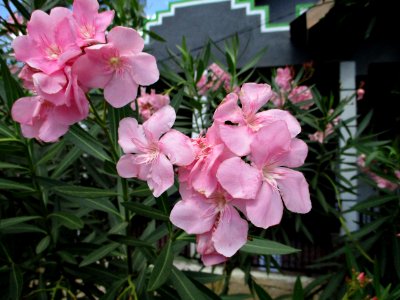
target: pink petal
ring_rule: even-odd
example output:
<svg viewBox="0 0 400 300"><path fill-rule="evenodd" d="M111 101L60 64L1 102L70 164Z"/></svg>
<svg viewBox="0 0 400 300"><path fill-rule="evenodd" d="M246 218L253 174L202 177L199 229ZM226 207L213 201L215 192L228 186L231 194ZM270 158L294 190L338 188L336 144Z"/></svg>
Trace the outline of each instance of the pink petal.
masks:
<svg viewBox="0 0 400 300"><path fill-rule="evenodd" d="M23 35L25 36L19 36L15 38L12 42L12 47L15 53L15 58L20 61L27 62L30 66L29 62L32 57L37 57L41 55L40 50L36 45L34 41L28 36ZM31 67L35 67L37 66L33 66Z"/></svg>
<svg viewBox="0 0 400 300"><path fill-rule="evenodd" d="M137 143L140 143L142 147L148 144L146 139L144 135L143 128L139 126L137 120L133 118L125 118L120 121L118 131L118 138L119 136L118 142L121 147L125 153L137 153L142 152L137 148Z"/></svg>
<svg viewBox="0 0 400 300"><path fill-rule="evenodd" d="M174 174L173 167L171 163L164 154L159 154L158 158L151 164L151 168L148 180L148 184L151 191L152 190L154 197L158 197L164 192L172 186L174 182Z"/></svg>
<svg viewBox="0 0 400 300"><path fill-rule="evenodd" d="M281 160L285 157L290 148L291 140L290 134L287 127L286 122L282 121L276 121L272 123L263 127L257 132L251 145L251 159L257 167L261 168L266 165L280 165Z"/></svg>
<svg viewBox="0 0 400 300"><path fill-rule="evenodd" d="M79 21L84 21L92 19L93 17L97 15L99 7L97 0L74 0L73 5L73 14L75 18Z"/></svg>
<svg viewBox="0 0 400 300"><path fill-rule="evenodd" d="M294 137L291 141L290 149L286 156L283 160L281 166L287 166L285 167L295 168L299 167L303 165L308 153L308 148L307 144L303 141L299 139L295 138Z"/></svg>
<svg viewBox="0 0 400 300"><path fill-rule="evenodd" d="M39 113L41 105L40 98L41 97L35 96L33 97L24 97L19 99L13 104L11 112L13 120L19 123L24 124L32 125L33 123L33 118Z"/></svg>
<svg viewBox="0 0 400 300"><path fill-rule="evenodd" d="M139 173L139 166L135 163L134 159L134 155L130 154L124 154L119 160L116 165L117 171L119 175L120 176L124 178L133 178L138 177Z"/></svg>
<svg viewBox="0 0 400 300"><path fill-rule="evenodd" d="M301 132L301 128L299 123L296 118L292 116L289 112L283 110L277 109L270 109L265 111L264 111L257 114L257 118L258 117L261 122L262 120L263 125L267 125L274 122L278 120L282 120L286 122L290 133L292 138L296 136Z"/></svg>
<svg viewBox="0 0 400 300"><path fill-rule="evenodd" d="M130 63L132 67L132 76L137 84L146 86L155 83L159 78L159 72L156 61L155 57L149 54L141 52L129 57Z"/></svg>
<svg viewBox="0 0 400 300"><path fill-rule="evenodd" d="M216 252L215 253L207 254L202 255L201 258L202 261L205 266L211 266L222 263L228 260L228 258Z"/></svg>
<svg viewBox="0 0 400 300"><path fill-rule="evenodd" d="M50 113L45 120L40 128L38 136L39 139L45 142L54 142L56 141L68 131L69 127L70 126L58 123L58 120L53 117L55 116Z"/></svg>
<svg viewBox="0 0 400 300"><path fill-rule="evenodd" d="M229 94L228 94L217 108L214 113L213 119L218 122L223 123L227 121L232 121L230 122L235 123L244 124L243 113L242 111L238 105L238 97L236 93L231 93Z"/></svg>
<svg viewBox="0 0 400 300"><path fill-rule="evenodd" d="M255 226L260 227L265 229L271 226L279 224L281 220L283 213L283 204L279 192L273 188L266 182L264 182L261 187L255 199L246 201L246 216Z"/></svg>
<svg viewBox="0 0 400 300"><path fill-rule="evenodd" d="M106 72L103 65L99 63L94 59L91 59L87 54L78 58L73 65L72 69L73 73L77 76L80 83L86 87L95 88L104 88L107 84L113 77L113 72ZM100 53L97 54L100 55Z"/></svg>
<svg viewBox="0 0 400 300"><path fill-rule="evenodd" d="M63 72L59 71L49 75L40 72L38 73L33 74L32 78L35 85L36 89L40 89L41 92L48 94L54 94L60 92L61 89L66 85L67 81L65 76Z"/></svg>
<svg viewBox="0 0 400 300"><path fill-rule="evenodd" d="M247 126L238 125L240 126L222 125L219 126L219 130L221 138L230 151L239 156L244 156L250 153L250 146L253 140L254 134L251 130L249 130Z"/></svg>
<svg viewBox="0 0 400 300"><path fill-rule="evenodd" d="M35 10L31 15L30 20L27 25L27 31L29 32L29 36L35 40L39 40L43 39L50 44L54 43L54 37L53 33L54 29L58 22L53 22L52 18L47 14L43 11L39 10ZM56 10L55 13L59 13ZM61 12L63 11L58 11Z"/></svg>
<svg viewBox="0 0 400 300"><path fill-rule="evenodd" d="M202 199L187 199L182 200L176 203L171 212L170 217L171 222L177 227L182 229L190 234L200 234L211 230L216 220L215 207L211 205Z"/></svg>
<svg viewBox="0 0 400 300"><path fill-rule="evenodd" d="M153 114L147 121L143 123L143 127L147 138L154 141L158 141L161 135L165 133L171 129L175 121L176 115L175 111L172 107L168 105L169 106L165 106Z"/></svg>
<svg viewBox="0 0 400 300"><path fill-rule="evenodd" d="M34 123L32 124L34 125L29 125L21 124L21 131L23 136L27 138L34 138L38 137L39 131L42 124L43 123L39 121Z"/></svg>
<svg viewBox="0 0 400 300"><path fill-rule="evenodd" d="M186 166L192 163L195 158L194 148L189 138L180 132L172 129L166 133L160 140L160 147L162 152L168 157L172 164L180 166Z"/></svg>
<svg viewBox="0 0 400 300"><path fill-rule="evenodd" d="M240 93L240 99L242 104L243 112L246 114L252 113L256 113L263 105L267 103L272 96L271 86L267 84L247 83L242 86Z"/></svg>
<svg viewBox="0 0 400 300"><path fill-rule="evenodd" d="M237 157L233 157L222 162L218 169L216 176L219 182L222 186L231 196L235 198L250 199L254 199L256 196L261 184L261 175L259 171L255 168L244 162L241 158Z"/></svg>
<svg viewBox="0 0 400 300"><path fill-rule="evenodd" d="M104 32L111 23L114 17L115 13L113 10L108 10L110 11L105 11L97 15L95 22L96 29L104 35Z"/></svg>
<svg viewBox="0 0 400 300"><path fill-rule="evenodd" d="M293 212L298 213L308 213L311 209L311 203L308 184L302 173L300 172L285 168L276 168L276 172L279 173L280 177L277 181L280 192L283 200L287 209Z"/></svg>
<svg viewBox="0 0 400 300"><path fill-rule="evenodd" d="M121 26L117 26L110 30L107 36L107 41L115 46L119 51L120 55L129 55L139 53L143 50L144 46L144 41L138 33L133 29Z"/></svg>
<svg viewBox="0 0 400 300"><path fill-rule="evenodd" d="M230 205L226 205L224 210L221 214L219 222L215 231L212 238L216 251L221 254L227 257L230 257L236 253L247 241L248 223L241 218L239 214L234 207Z"/></svg>
<svg viewBox="0 0 400 300"><path fill-rule="evenodd" d="M115 73L111 80L108 82L104 89L104 94L105 100L113 106L113 107L118 108L122 107L130 103L136 98L137 94L138 86L132 79L129 73L125 72L121 74Z"/></svg>

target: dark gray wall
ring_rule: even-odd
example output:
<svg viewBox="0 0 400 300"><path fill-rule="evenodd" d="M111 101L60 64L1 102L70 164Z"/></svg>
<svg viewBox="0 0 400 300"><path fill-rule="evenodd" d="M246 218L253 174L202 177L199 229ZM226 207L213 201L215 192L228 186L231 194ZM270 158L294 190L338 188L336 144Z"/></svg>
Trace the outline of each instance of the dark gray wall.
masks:
<svg viewBox="0 0 400 300"><path fill-rule="evenodd" d="M258 51L264 47L268 47L267 53L260 62L258 66L279 66L289 64L299 64L309 59L305 52L296 48L291 44L289 31L260 33L260 19L259 15L251 16L246 15L245 9L238 9L232 10L229 1L225 2L208 4L191 7L177 8L175 16L163 18L163 25L151 27L151 30L164 38L168 42L164 43L151 40L148 46L153 54L157 57L158 61L168 61L168 54L165 50L168 48L176 52L176 45L180 45L183 37L185 35L188 46L193 52L200 51L209 38L222 47L228 38L237 33L240 39L241 47L239 66L250 60ZM293 5L292 19L295 18L294 11L296 6ZM275 16L271 13L271 19ZM223 62L223 57L219 57Z"/></svg>

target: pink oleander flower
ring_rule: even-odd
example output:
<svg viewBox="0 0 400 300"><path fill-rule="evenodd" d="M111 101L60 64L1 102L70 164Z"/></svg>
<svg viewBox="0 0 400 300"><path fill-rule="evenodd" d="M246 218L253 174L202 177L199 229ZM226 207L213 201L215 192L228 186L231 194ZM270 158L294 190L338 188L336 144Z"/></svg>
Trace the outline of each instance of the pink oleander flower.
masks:
<svg viewBox="0 0 400 300"><path fill-rule="evenodd" d="M282 108L284 106L285 102L285 97L283 93L278 93L274 91L272 91L272 96L270 100L274 105L274 106L278 108Z"/></svg>
<svg viewBox="0 0 400 300"><path fill-rule="evenodd" d="M46 142L55 142L68 131L69 126L86 118L89 111L89 105L84 93L78 85L76 76L71 71L71 67L66 67L64 71L58 71L51 76L41 72L32 74L32 79L35 91L37 92L38 96L20 98L13 104L12 111L12 115L13 119L21 124L22 134L28 138L34 138Z"/></svg>
<svg viewBox="0 0 400 300"><path fill-rule="evenodd" d="M105 43L105 31L112 21L114 17L114 10L98 13L99 7L97 0L74 0L73 5L73 17L75 22L75 26L77 38L77 44L81 47L90 45L96 43Z"/></svg>
<svg viewBox="0 0 400 300"><path fill-rule="evenodd" d="M334 125L337 126L335 125L339 124L340 118L339 116L332 120L332 123L328 123L324 131L317 131L313 134L309 134L308 136L311 142L312 141L316 141L322 144L327 137L333 133L334 133ZM332 115L334 112L333 108L332 110L331 108L328 115Z"/></svg>
<svg viewBox="0 0 400 300"><path fill-rule="evenodd" d="M279 88L285 92L286 92L290 91L291 87L291 83L293 78L292 75L292 71L290 67L287 67L283 68L278 68L277 70L277 74L275 78L275 81Z"/></svg>
<svg viewBox="0 0 400 300"><path fill-rule="evenodd" d="M25 64L22 68L18 76L22 81L23 87L30 90L34 91L33 76L36 73L40 72L39 70L32 68L29 65Z"/></svg>
<svg viewBox="0 0 400 300"><path fill-rule="evenodd" d="M176 117L175 110L170 106L165 106L156 112L142 125L138 125L137 120L132 118L125 118L120 121L118 132L119 138L118 142L125 154L120 159L117 164L117 171L120 176L126 178L137 178L147 181L149 187L152 191L154 196L158 197L174 184L174 175L173 164L180 166L185 166L191 164L195 157L194 150L189 138L178 131L171 129Z"/></svg>
<svg viewBox="0 0 400 300"><path fill-rule="evenodd" d="M361 100L363 99L365 94L365 90L361 88L359 88L359 90L358 88L356 92L357 96L357 100Z"/></svg>
<svg viewBox="0 0 400 300"><path fill-rule="evenodd" d="M27 25L28 35L19 36L13 40L12 46L14 50L16 59L25 62L31 67L39 70L47 74L63 69L66 63L70 60L80 55L82 52L80 48L76 43L76 39L71 26L72 13L67 8L57 7L52 9L49 15L42 11L37 10L32 13L31 18Z"/></svg>
<svg viewBox="0 0 400 300"><path fill-rule="evenodd" d="M74 71L77 73L80 83L89 88L104 88L104 98L114 107L119 108L133 101L137 95L138 86L142 85L146 86L155 83L159 77L159 73L154 56L143 52L144 41L134 29L118 26L112 29L107 36L107 44L101 44L88 47L85 50L85 54L77 59L73 66Z"/></svg>
<svg viewBox="0 0 400 300"><path fill-rule="evenodd" d="M161 108L165 106L170 104L170 99L168 95L156 94L154 89L151 89L151 93L149 94L146 93L146 88L142 87L141 90L141 96L137 100L139 108L139 112L143 120L146 121L152 115ZM136 103L132 101L131 106L132 110L136 110Z"/></svg>
<svg viewBox="0 0 400 300"><path fill-rule="evenodd" d="M227 147L235 154L239 156L244 156L250 153L250 146L256 133L262 128L278 120L283 120L286 122L292 137L295 137L301 130L299 123L289 112L277 109L271 109L266 111L258 112L261 107L268 102L272 95L271 87L267 84L246 83L242 87L239 94L242 107L238 106L238 95L235 93L228 94L216 110L214 114L214 120L218 125L221 138ZM227 124L228 121L232 124Z"/></svg>
<svg viewBox="0 0 400 300"><path fill-rule="evenodd" d="M181 182L180 191L182 198L174 207L171 212L170 219L173 224L191 234L207 234L204 236L200 236L200 253L207 255L201 259L205 264L210 265L218 263L225 260L225 258L233 256L247 241L248 223L240 217L239 213L232 204L232 197L228 194L220 187L209 197L207 197L195 191L186 184ZM211 254L214 257L206 257Z"/></svg>
<svg viewBox="0 0 400 300"><path fill-rule="evenodd" d="M313 96L310 89L306 86L299 86L297 87L296 87L289 93L288 98L291 102L295 104L310 100L312 100ZM308 104L307 104L300 106L303 109L308 109L314 104L312 103Z"/></svg>
<svg viewBox="0 0 400 300"><path fill-rule="evenodd" d="M197 251L201 256L202 261L205 266L210 266L214 265L219 264L228 260L228 257L225 256L221 254L216 251L212 237L213 237L213 232L211 229L211 231L204 233L196 235L197 248L196 249Z"/></svg>
<svg viewBox="0 0 400 300"><path fill-rule="evenodd" d="M285 121L276 121L273 123L260 129L257 133L251 145L251 151L250 155L251 165L246 163L239 157L230 158L222 162L217 172L218 181L227 192L234 198L248 200L235 200L234 204L240 208L251 222L256 226L264 228L278 224L282 218L283 210L282 200L288 210L298 213L306 213L310 211L311 204L308 185L302 173L291 169L302 165L307 155L308 149L304 142L296 138L292 138Z"/></svg>
<svg viewBox="0 0 400 300"><path fill-rule="evenodd" d="M218 90L222 85L226 91L230 93L231 76L215 63L212 63L203 74L196 86L197 86L200 95L205 95L209 90L214 91Z"/></svg>
<svg viewBox="0 0 400 300"><path fill-rule="evenodd" d="M188 166L179 168L179 182L186 182L196 191L208 197L214 192L217 186L216 172L221 162L226 159L235 156L232 152L227 149L219 135L217 126L214 123L208 130L206 134L197 138L192 139L192 143L196 154L194 162Z"/></svg>
<svg viewBox="0 0 400 300"><path fill-rule="evenodd" d="M379 188L383 189L387 189L391 191L393 191L397 189L398 188L398 184L395 183L378 175L371 171L368 171L367 173L374 182L375 180L375 182Z"/></svg>

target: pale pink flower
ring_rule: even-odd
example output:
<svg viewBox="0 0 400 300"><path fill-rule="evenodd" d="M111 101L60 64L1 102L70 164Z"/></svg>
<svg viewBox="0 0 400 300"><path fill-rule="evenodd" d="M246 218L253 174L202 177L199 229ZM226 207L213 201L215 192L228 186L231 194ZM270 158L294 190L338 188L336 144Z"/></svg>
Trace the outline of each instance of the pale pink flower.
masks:
<svg viewBox="0 0 400 300"><path fill-rule="evenodd" d="M206 266L210 266L214 265L219 264L228 260L228 257L225 256L217 252L215 249L214 243L212 238L213 236L213 232L211 229L211 231L204 233L196 235L196 239L197 245L196 249L199 254L201 255L201 259L204 265Z"/></svg>
<svg viewBox="0 0 400 300"><path fill-rule="evenodd" d="M133 101L137 95L138 86L142 85L146 86L155 83L159 77L159 73L154 56L143 52L144 41L134 29L118 26L112 29L107 36L107 44L101 44L92 46L85 48L85 54L77 59L73 66L74 70L78 75L80 83L87 87L94 88L104 88L104 98L113 106L119 108Z"/></svg>
<svg viewBox="0 0 400 300"><path fill-rule="evenodd" d="M226 91L230 93L231 76L215 63L214 63L209 66L200 79L197 83L197 87L200 95L205 95L209 90L214 91L218 90L222 85Z"/></svg>
<svg viewBox="0 0 400 300"><path fill-rule="evenodd" d="M359 155L357 159L357 163L359 167L364 168L366 167L366 155L364 154L360 154L362 155Z"/></svg>
<svg viewBox="0 0 400 300"><path fill-rule="evenodd" d="M359 88L359 90L358 88L356 92L357 96L357 100L361 100L363 99L365 94L365 90L361 88Z"/></svg>
<svg viewBox="0 0 400 300"><path fill-rule="evenodd" d="M243 156L250 153L250 146L256 133L262 128L278 120L283 120L286 122L292 137L296 136L301 130L299 123L289 112L277 109L272 109L261 112L257 111L265 104L266 104L272 95L271 87L266 84L247 83L242 86L239 94L242 108L238 104L238 95L235 93L228 94L216 110L214 114L214 120L218 125L221 138L227 147L234 153L239 156ZM228 121L232 124L227 124Z"/></svg>
<svg viewBox="0 0 400 300"><path fill-rule="evenodd" d="M232 197L219 187L209 198L195 191L183 182L180 186L180 193L183 199L174 206L171 212L170 219L173 224L191 234L210 234L207 236L203 236L206 245L200 245L201 254L216 254L215 252L225 257L231 257L247 242L248 223L242 219L237 211L232 204ZM208 262L209 264L218 263L224 258L218 257L220 259L214 259Z"/></svg>
<svg viewBox="0 0 400 300"><path fill-rule="evenodd" d="M290 67L286 67L284 68L278 68L277 70L277 74L275 78L275 81L279 88L285 92L287 92L291 89L292 75L292 71Z"/></svg>
<svg viewBox="0 0 400 300"><path fill-rule="evenodd" d="M23 87L30 90L34 91L33 76L35 73L40 72L39 70L32 68L29 65L25 64L22 68L18 76L22 81Z"/></svg>
<svg viewBox="0 0 400 300"><path fill-rule="evenodd" d="M91 44L98 43L105 43L105 31L112 21L114 17L114 10L98 13L99 7L97 0L75 0L73 3L73 16L75 23L76 34L77 38L77 42L79 46L87 46Z"/></svg>
<svg viewBox="0 0 400 300"><path fill-rule="evenodd" d="M31 67L40 70L46 74L50 74L65 67L66 62L80 55L82 52L80 48L76 43L75 35L70 24L72 13L67 8L57 7L52 9L49 15L42 11L37 10L32 13L31 18L27 25L28 35L19 36L13 40L12 46L15 52L16 59L25 62Z"/></svg>
<svg viewBox="0 0 400 300"><path fill-rule="evenodd" d="M311 142L312 141L316 141L322 144L324 141L325 135L323 131L317 131L313 134L309 134L308 136Z"/></svg>
<svg viewBox="0 0 400 300"><path fill-rule="evenodd" d="M251 145L250 165L246 163L239 157L230 158L222 162L217 172L218 181L231 196L237 199L249 199L233 201L234 205L238 206L246 215L249 220L256 226L264 228L278 224L282 218L283 210L283 202L288 210L298 213L308 213L311 208L311 203L308 185L302 173L291 169L302 165L307 155L308 150L307 145L302 141L291 136L285 121L276 121L268 126L261 128L257 133Z"/></svg>
<svg viewBox="0 0 400 300"><path fill-rule="evenodd" d="M137 98L137 100L139 108L139 112L143 120L146 121L155 112L161 108L165 106L170 104L170 99L168 95L158 94L156 94L154 89L151 89L151 93L149 94L146 93L146 88L142 87L141 90L141 96ZM136 103L132 101L131 106L132 110L136 110Z"/></svg>
<svg viewBox="0 0 400 300"><path fill-rule="evenodd" d="M285 98L282 92L278 93L274 91L272 91L272 96L270 100L274 105L276 107L280 108L284 106L285 102Z"/></svg>
<svg viewBox="0 0 400 300"><path fill-rule="evenodd" d="M370 177L373 181L374 180L378 187L382 189L387 189L391 191L393 191L397 189L398 188L398 184L395 183L376 174L371 171L368 171L367 173Z"/></svg>
<svg viewBox="0 0 400 300"><path fill-rule="evenodd" d="M221 162L226 159L235 156L232 152L227 149L220 137L218 131L216 124L213 124L208 130L205 136L201 136L197 138L192 139L192 143L194 147L196 155L195 159L191 165L179 168L179 182L186 182L194 189L198 192L208 197L214 192L217 186L216 172Z"/></svg>
<svg viewBox="0 0 400 300"><path fill-rule="evenodd" d="M291 102L297 104L297 103L301 103L305 101L312 100L313 96L310 89L306 86L299 86L297 87L296 87L289 93L288 98ZM308 109L314 104L312 103L308 104L307 104L300 106L303 109Z"/></svg>
<svg viewBox="0 0 400 300"><path fill-rule="evenodd" d="M400 180L400 170L395 170L394 172L396 177L397 177L398 180Z"/></svg>
<svg viewBox="0 0 400 300"><path fill-rule="evenodd" d="M137 178L147 181L149 187L152 191L154 196L158 197L174 184L174 175L173 164L180 166L190 165L195 157L194 150L189 138L178 131L171 129L176 117L175 110L170 106L165 106L156 112L142 125L138 125L137 120L132 118L125 118L120 121L118 132L119 138L118 143L126 154L121 157L117 164L117 171L120 176L126 178Z"/></svg>
<svg viewBox="0 0 400 300"><path fill-rule="evenodd" d="M12 111L12 115L13 119L21 124L21 129L24 136L28 138L33 138L46 142L53 142L57 140L68 131L69 126L86 118L89 111L89 105L83 90L78 86L76 77L71 71L71 67L66 67L64 71L57 71L52 76L41 72L32 74L34 89L38 94L38 96L20 98L13 104Z"/></svg>
<svg viewBox="0 0 400 300"><path fill-rule="evenodd" d="M317 131L313 134L309 134L308 136L311 142L312 141L316 141L322 144L327 137L333 133L334 133L334 126L338 125L340 120L340 118L339 116L332 120L332 123L328 123L324 131ZM333 114L335 110L331 109L328 114L328 116Z"/></svg>

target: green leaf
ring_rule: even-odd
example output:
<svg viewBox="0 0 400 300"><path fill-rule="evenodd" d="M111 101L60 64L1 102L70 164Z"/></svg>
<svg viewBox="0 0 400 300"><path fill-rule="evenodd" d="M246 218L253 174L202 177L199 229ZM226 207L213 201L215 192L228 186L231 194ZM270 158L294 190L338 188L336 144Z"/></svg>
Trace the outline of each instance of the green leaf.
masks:
<svg viewBox="0 0 400 300"><path fill-rule="evenodd" d="M66 195L81 198L95 198L104 197L117 196L118 194L117 192L110 190L101 189L89 187L77 186L67 185L65 186L58 186L51 188L56 192Z"/></svg>
<svg viewBox="0 0 400 300"><path fill-rule="evenodd" d="M18 142L18 140L14 134L14 132L4 124L0 124L0 134L4 137L6 137L12 139L12 140L17 139Z"/></svg>
<svg viewBox="0 0 400 300"><path fill-rule="evenodd" d="M30 233L42 233L46 234L46 231L34 225L33 225L21 223L20 224L16 224L6 228L2 229L2 234L11 234Z"/></svg>
<svg viewBox="0 0 400 300"><path fill-rule="evenodd" d="M14 164L4 162L0 162L0 169L28 169L25 167Z"/></svg>
<svg viewBox="0 0 400 300"><path fill-rule="evenodd" d="M256 238L251 238L253 239L249 241L239 250L246 253L247 253L263 255L285 254L289 254L299 252L300 250L291 247L280 243L264 239Z"/></svg>
<svg viewBox="0 0 400 300"><path fill-rule="evenodd" d="M36 254L39 254L45 250L49 245L51 240L50 236L46 235L48 236L46 236L40 241L36 247Z"/></svg>
<svg viewBox="0 0 400 300"><path fill-rule="evenodd" d="M177 269L176 267L172 266L172 268L170 276L171 281L181 298L181 299L190 300L197 300L202 299L205 297L203 295L196 287L184 274L184 273Z"/></svg>
<svg viewBox="0 0 400 300"><path fill-rule="evenodd" d="M62 141L49 146L49 147L46 152L46 153L42 155L40 160L37 163L36 161L36 165L40 165L45 163L52 159L56 156L58 152L64 148L66 142Z"/></svg>
<svg viewBox="0 0 400 300"><path fill-rule="evenodd" d="M12 76L8 67L6 63L2 57L0 57L0 61L2 80L4 84L5 93L7 98L6 101L7 106L10 110L12 105L18 98L19 98L23 96L23 92L20 86Z"/></svg>
<svg viewBox="0 0 400 300"><path fill-rule="evenodd" d="M225 277L226 276L222 275L211 273L202 272L188 271L183 271L184 274L190 278L195 280L203 284L219 281L224 279Z"/></svg>
<svg viewBox="0 0 400 300"><path fill-rule="evenodd" d="M30 191L32 192L36 190L25 184L20 183L6 179L0 179L0 191L1 189L10 190L15 190Z"/></svg>
<svg viewBox="0 0 400 300"><path fill-rule="evenodd" d="M20 14L27 20L31 19L30 18L30 14L22 3L21 2L23 1L14 0L10 0L17 9Z"/></svg>
<svg viewBox="0 0 400 300"><path fill-rule="evenodd" d="M95 199L87 198L85 199L80 199L79 202L80 203L82 207L86 207L101 211L112 214L116 216L121 220L123 220L123 218L119 212L114 206L108 199L100 198Z"/></svg>
<svg viewBox="0 0 400 300"><path fill-rule="evenodd" d="M176 95L173 98L171 102L171 106L175 109L176 113L177 113L181 105L183 98L184 89L180 89Z"/></svg>
<svg viewBox="0 0 400 300"><path fill-rule="evenodd" d="M125 202L121 204L129 210L139 215L148 217L152 219L160 220L165 221L169 221L169 216L165 214L161 211L152 207L143 204L132 202Z"/></svg>
<svg viewBox="0 0 400 300"><path fill-rule="evenodd" d="M21 296L23 284L23 277L21 272L17 265L13 264L11 268L10 274L9 291L9 299L21 299Z"/></svg>
<svg viewBox="0 0 400 300"><path fill-rule="evenodd" d="M57 178L61 175L63 175L65 170L79 158L82 152L78 147L74 147L73 149L69 151L63 159L59 162L51 175L51 178Z"/></svg>
<svg viewBox="0 0 400 300"><path fill-rule="evenodd" d="M148 242L133 238L134 237L121 235L116 234L112 234L107 237L111 240L118 243L123 244L130 246L137 247L144 247L153 248L153 246L149 243Z"/></svg>
<svg viewBox="0 0 400 300"><path fill-rule="evenodd" d="M164 247L160 254L157 258L154 264L154 267L150 276L147 291L154 291L165 283L168 279L171 272L172 265L174 257L172 249L172 243L169 239L167 243Z"/></svg>
<svg viewBox="0 0 400 300"><path fill-rule="evenodd" d="M25 216L21 217L17 217L5 219L1 219L0 222L0 230L2 230L5 228L13 226L17 224L23 223L28 221L41 218L40 216Z"/></svg>
<svg viewBox="0 0 400 300"><path fill-rule="evenodd" d="M369 223L365 225L359 230L355 232L352 233L351 239L359 239L363 237L368 234L374 234L373 230L374 231L381 226L391 218L391 216L385 216L387 217L382 217L378 219L373 222Z"/></svg>
<svg viewBox="0 0 400 300"><path fill-rule="evenodd" d="M73 143L83 151L103 161L108 161L113 162L109 156L104 150L104 145L97 140L90 134L84 130L78 125L75 125L70 127L68 134L64 137Z"/></svg>
<svg viewBox="0 0 400 300"><path fill-rule="evenodd" d="M50 214L49 217L55 218L63 225L68 228L72 230L83 229L84 225L83 221L78 217L77 216L70 213L64 212L57 212Z"/></svg>
<svg viewBox="0 0 400 300"><path fill-rule="evenodd" d="M260 300L272 300L272 298L264 289L264 288L259 285L253 280L252 283L254 290L256 293L259 299Z"/></svg>
<svg viewBox="0 0 400 300"><path fill-rule="evenodd" d="M396 195L385 195L387 196L383 196L373 197L366 200L358 203L351 208L351 210L360 211L368 209L374 207L378 207L391 201L398 201L398 196Z"/></svg>
<svg viewBox="0 0 400 300"><path fill-rule="evenodd" d="M117 248L120 245L117 243L111 243L106 245L105 245L94 251L87 256L83 259L79 266L80 267L86 266L95 262L101 259Z"/></svg>
<svg viewBox="0 0 400 300"><path fill-rule="evenodd" d="M293 296L293 300L304 300L304 292L301 281L299 276L298 275L294 286Z"/></svg>

